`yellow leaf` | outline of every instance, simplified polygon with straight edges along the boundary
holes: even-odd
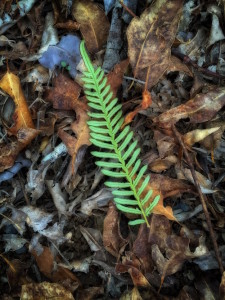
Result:
[[[11,72],[7,72],[0,81],[0,88],[10,95],[14,102],[16,107],[15,110],[13,117],[15,123],[14,126],[9,129],[9,130],[12,134],[16,135],[19,129],[24,128],[34,128],[34,126],[30,112],[24,95],[21,86],[19,78]]]
[[[202,140],[211,134],[219,130],[221,128],[219,127],[214,127],[216,128],[201,129],[197,129],[187,133],[187,134],[184,135],[184,142],[189,146],[191,146],[196,143]]]

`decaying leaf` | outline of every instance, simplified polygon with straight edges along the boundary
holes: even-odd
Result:
[[[15,8],[12,4],[9,11],[5,11],[5,7],[4,6],[7,4],[3,4],[3,7],[0,7],[2,8],[0,22],[0,34],[2,34],[6,31],[12,26],[21,18],[25,16],[31,9],[34,4],[35,4],[36,0],[31,0],[29,1],[18,1],[18,2]],[[5,1],[8,2],[10,1]]]
[[[141,262],[142,264],[141,269],[144,270],[144,274],[152,272],[154,268],[153,261],[150,254],[151,252],[151,246],[149,242],[148,241],[149,235],[149,231],[148,229],[144,224],[140,225],[137,237],[133,244],[133,252]]]
[[[81,88],[75,81],[71,79],[67,76],[62,73],[60,73],[53,81],[53,88],[49,88],[46,93],[46,100],[52,102],[53,106],[53,108],[63,110],[74,110],[77,106],[81,106],[83,109],[87,109],[87,105],[84,103],[78,100],[80,94]]]
[[[170,127],[181,119],[189,118],[191,123],[200,123],[208,121],[212,119],[217,113],[225,104],[225,91],[224,87],[219,87],[212,90],[205,94],[204,93],[196,95],[194,98],[188,101],[184,104],[178,106],[167,111],[163,113],[158,117],[154,119],[154,122],[159,123],[160,126],[169,128]]]
[[[155,216],[153,215],[151,219],[150,227],[149,242],[152,246],[152,258],[156,265],[159,272],[162,276],[161,280],[163,283],[165,276],[173,274],[180,270],[185,260],[191,259],[205,255],[208,251],[202,240],[199,240],[199,245],[194,252],[191,252],[189,247],[190,241],[187,237],[179,236],[172,234],[171,225],[163,216]],[[166,255],[162,255],[165,251]]]
[[[14,163],[16,158],[21,151],[40,133],[40,131],[35,129],[29,128],[21,128],[17,133],[17,141],[13,141],[9,144],[4,144],[0,145],[0,172],[2,172],[7,169],[13,166]]]
[[[109,23],[104,11],[95,3],[89,0],[78,0],[73,2],[72,13],[73,17],[80,23],[80,30],[85,40],[87,47],[90,52],[95,53],[99,51],[106,42],[107,40],[109,29]]]
[[[170,155],[162,159],[160,158],[156,159],[153,161],[148,165],[150,170],[157,173],[160,173],[168,169],[173,165],[176,163],[177,163],[178,159],[175,155]]]
[[[26,300],[47,299],[57,299],[74,300],[74,297],[73,297],[71,292],[70,292],[65,288],[61,285],[57,283],[43,282],[41,283],[31,283],[23,285],[20,297],[21,300]]]
[[[32,250],[32,254],[34,257],[38,266],[40,271],[48,278],[52,281],[56,283],[60,283],[62,286],[68,290],[73,293],[78,287],[80,285],[80,281],[79,280],[72,272],[65,268],[56,264],[54,257],[52,253],[49,248],[45,247],[43,247],[43,251],[39,256],[36,252],[36,251]]]
[[[213,184],[211,181],[199,172],[197,171],[195,171],[196,177],[200,186],[202,193],[206,194],[210,194],[216,192],[216,191],[217,190],[212,188]],[[186,179],[193,183],[194,185],[194,181],[192,175],[191,170],[187,168],[179,168],[178,166],[176,167],[177,177],[181,179]]]
[[[76,157],[79,150],[82,146],[86,145],[90,145],[91,143],[89,140],[89,128],[87,124],[87,121],[89,118],[86,111],[82,110],[84,109],[77,108],[76,110],[77,116],[77,120],[71,124],[71,128],[76,135],[76,139],[64,131],[59,129],[59,133],[58,131],[59,136],[65,144],[67,148],[69,153],[72,157],[72,161],[75,162]]]
[[[16,135],[19,129],[24,128],[34,128],[34,126],[30,112],[25,98],[22,89],[20,82],[20,80],[17,76],[10,72],[7,72],[0,81],[0,88],[4,90],[6,93],[10,95],[14,101],[16,106],[13,118],[15,124],[9,130],[12,134]]]
[[[124,249],[128,242],[128,241],[123,238],[120,232],[119,223],[119,214],[113,202],[109,203],[109,208],[106,216],[104,220],[103,237],[103,244],[106,250],[114,256],[118,258],[120,254]]]
[[[113,93],[113,98],[116,98],[117,94],[117,92],[122,83],[124,74],[128,66],[129,62],[128,58],[115,65],[114,69],[107,75],[107,84],[109,84]]]
[[[140,18],[133,18],[127,30],[128,48],[128,54],[133,71],[135,77],[147,82],[146,86],[149,89],[158,82],[158,81],[167,69],[170,64],[171,51],[171,47],[174,40],[182,9],[183,1],[179,0],[174,0],[169,2],[165,0],[157,0],[144,11]]]
[[[123,257],[122,263],[118,263],[115,268],[118,273],[123,273],[128,272],[130,275],[132,279],[134,286],[136,286],[149,287],[150,285],[147,279],[143,274],[140,269],[140,261],[134,255],[130,253],[126,253],[126,256]]]

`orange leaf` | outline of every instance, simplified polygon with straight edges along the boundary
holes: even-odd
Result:
[[[1,88],[8,94],[9,94],[14,101],[16,107],[15,110],[13,117],[14,121],[15,121],[15,125],[8,130],[13,134],[16,135],[19,129],[22,128],[34,128],[34,126],[30,112],[24,95],[21,86],[19,78],[11,72],[7,72],[0,81],[0,88]]]
[[[136,107],[136,109],[132,112],[128,113],[128,114],[125,118],[124,124],[123,124],[122,128],[131,122],[138,112],[142,110],[146,109],[152,104],[152,100],[151,95],[148,90],[144,90],[142,96],[142,101],[140,105]]]

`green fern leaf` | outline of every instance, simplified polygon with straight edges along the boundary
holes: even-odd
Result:
[[[103,150],[91,152],[94,157],[104,159],[95,163],[100,167],[103,174],[110,177],[110,181],[105,182],[105,185],[111,188],[117,208],[123,212],[138,215],[143,218],[130,221],[129,225],[136,225],[146,223],[149,228],[148,217],[158,202],[161,196],[156,196],[149,206],[146,207],[152,195],[152,190],[148,191],[146,195],[142,198],[142,194],[149,182],[150,176],[143,178],[148,166],[141,166],[141,161],[138,157],[141,149],[137,148],[137,141],[133,141],[133,133],[128,125],[121,130],[124,120],[121,109],[122,105],[118,103],[118,99],[114,98],[103,72],[100,67],[95,70],[85,49],[83,40],[80,45],[80,51],[87,70],[83,72],[84,90],[89,106],[92,110],[88,113],[91,119],[88,123],[90,129],[91,143]]]

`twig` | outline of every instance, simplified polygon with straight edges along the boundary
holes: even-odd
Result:
[[[213,77],[219,78],[221,79],[225,79],[225,76],[219,74],[215,72],[209,70],[205,68],[198,66],[198,64],[192,60],[189,56],[185,55],[177,50],[177,49],[172,48],[171,53],[175,56],[182,60],[185,64],[188,64],[192,66],[199,71],[205,74],[206,75]]]
[[[119,2],[122,6],[131,16],[136,17],[137,17],[123,2],[123,0],[120,0]]]
[[[213,244],[216,257],[219,267],[221,274],[223,274],[224,270],[223,266],[222,261],[218,247],[214,231],[212,227],[212,225],[211,221],[207,207],[205,198],[203,194],[202,193],[194,168],[189,156],[188,152],[185,146],[179,133],[173,123],[172,128],[173,132],[182,148],[186,159],[190,169],[194,182],[200,198],[203,209],[208,227],[211,239]]]

